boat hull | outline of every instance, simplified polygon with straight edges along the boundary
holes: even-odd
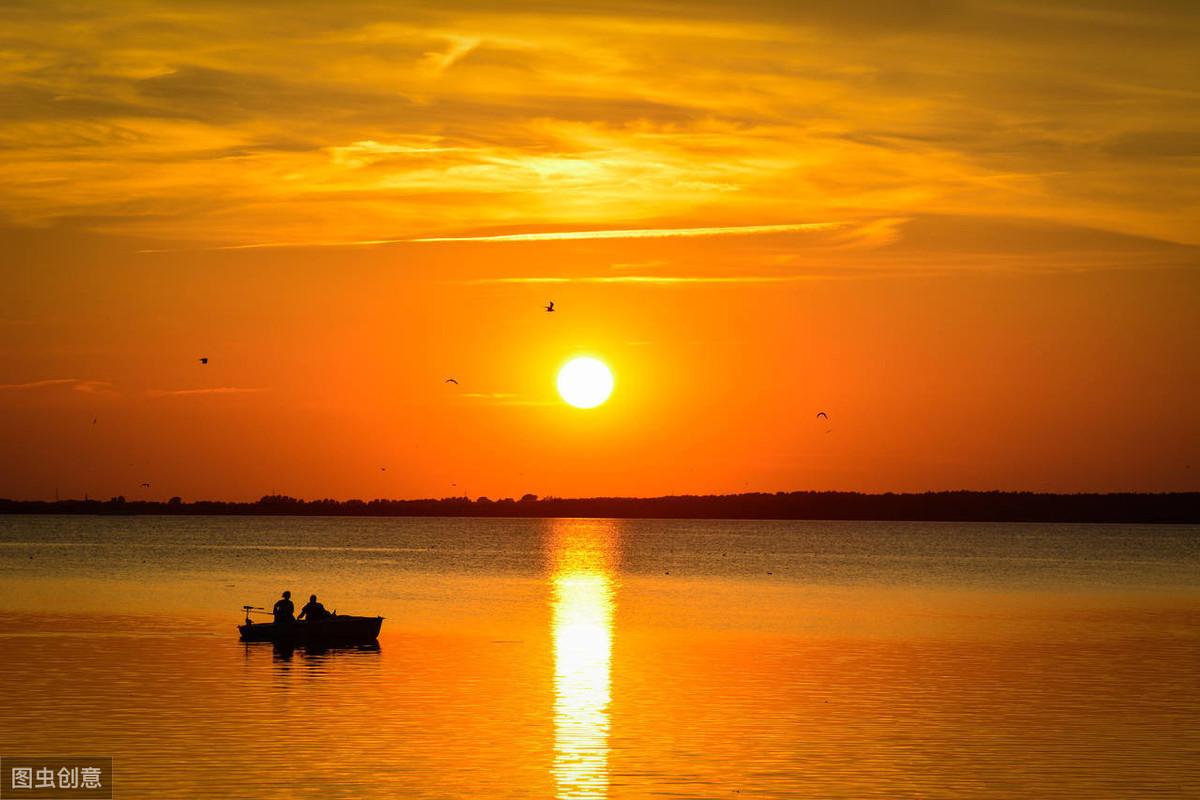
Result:
[[[286,624],[268,623],[247,623],[238,626],[242,641],[304,644],[359,643],[372,642],[376,640],[381,629],[383,618],[340,615],[313,621],[298,621]]]

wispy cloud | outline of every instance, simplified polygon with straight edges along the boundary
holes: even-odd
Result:
[[[450,36],[445,51],[427,51],[422,58],[422,66],[432,75],[439,76],[455,64],[467,56],[480,45],[482,40],[478,37],[470,36]]]
[[[846,230],[839,232],[837,241],[831,244],[836,249],[876,249],[892,244],[901,238],[901,229],[908,219],[904,217],[890,217],[864,221]]]
[[[349,247],[360,247],[403,243],[411,241],[407,239],[366,239],[362,240],[306,241],[301,240],[291,241],[265,242],[194,248],[151,248],[138,250],[138,254],[167,254],[194,251],[227,251],[293,248],[297,249],[312,248]]]
[[[213,387],[209,388],[182,389],[172,390],[160,390],[156,389],[148,390],[147,394],[152,397],[178,397],[252,394],[262,392],[266,389],[258,388],[232,387]]]
[[[748,275],[736,276],[732,275],[692,276],[638,276],[630,275],[608,276],[579,276],[575,277],[553,276],[502,277],[467,280],[461,283],[474,284],[613,284],[677,285],[688,284],[754,284],[787,283],[852,277],[852,275],[821,274],[817,275],[793,275]]]
[[[805,232],[831,230],[844,226],[843,222],[818,222],[818,223],[682,228],[622,229],[543,232],[480,236],[414,238],[406,241],[415,242],[516,242],[607,239],[669,238],[678,237],[735,236]]]
[[[82,393],[95,394],[111,394],[116,393],[111,382],[91,379],[67,378],[60,378],[21,383],[0,384],[0,390],[22,391],[55,388],[68,388]]]
[[[472,0],[417,5],[348,0],[310,8],[264,37],[258,7],[183,0],[148,18],[142,3],[41,0],[6,21],[13,57],[0,58],[0,80],[13,101],[0,126],[0,206],[6,219],[39,227],[58,221],[157,240],[150,247],[268,242],[258,246],[382,244],[458,231],[523,222],[539,229],[708,224],[716,213],[739,220],[816,219],[937,212],[968,217],[1015,214],[1194,243],[1196,70],[1188,70],[1200,13],[1198,4],[1125,4],[1120,13],[1028,0],[993,3],[929,3],[903,13],[884,0],[846,4],[698,3],[664,18],[655,3],[573,4],[517,1],[506,13],[486,13]]]
[[[198,248],[205,251],[226,251],[291,248],[361,247],[413,243],[495,242],[517,242],[701,237],[720,236],[744,236],[825,231],[845,228],[849,222],[819,222],[790,224],[683,228],[620,229],[573,231],[537,232],[481,236],[426,237],[401,239],[360,239],[356,240],[259,242]],[[181,252],[183,249],[141,249],[139,253],[148,254]],[[613,264],[614,268],[638,266],[634,264]]]

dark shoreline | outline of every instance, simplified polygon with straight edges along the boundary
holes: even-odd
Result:
[[[983,522],[1038,522],[1200,524],[1200,492],[1155,493],[1055,494],[1024,492],[949,491],[924,493],[789,492],[699,496],[685,495],[648,498],[543,498],[527,495],[520,499],[456,498],[404,500],[304,500],[283,496],[266,496],[255,502],[198,501],[185,503],[179,497],[167,502],[128,501],[121,497],[104,500],[25,501],[0,499],[0,514],[168,515],[173,516],[203,515],[346,516],[547,518],[558,517],[695,519],[758,519]]]

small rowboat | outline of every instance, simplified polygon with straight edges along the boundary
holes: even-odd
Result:
[[[246,622],[238,626],[242,641],[251,642],[269,642],[299,644],[369,643],[377,640],[384,617],[375,617],[333,614],[317,620],[309,621],[303,620],[280,624],[273,622],[254,623],[250,620],[249,612],[256,609],[248,606]]]

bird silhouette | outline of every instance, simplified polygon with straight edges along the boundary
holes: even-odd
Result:
[[[92,424],[95,425],[96,423],[98,418],[94,417],[92,421]]]
[[[822,411],[817,413],[817,418],[821,418],[828,419],[828,416],[826,412]]]
[[[546,312],[555,312],[555,305],[554,301],[551,301],[544,307]]]
[[[207,365],[209,361],[210,360],[206,357],[202,357],[198,359],[198,360],[201,365]]]
[[[452,378],[448,378],[443,382],[448,383],[452,383],[456,385],[459,383],[456,379]]]
[[[385,467],[381,467],[380,470],[384,472],[388,471],[387,470],[387,468]]]
[[[143,488],[150,488],[151,484],[147,482],[144,482],[139,485]]]

